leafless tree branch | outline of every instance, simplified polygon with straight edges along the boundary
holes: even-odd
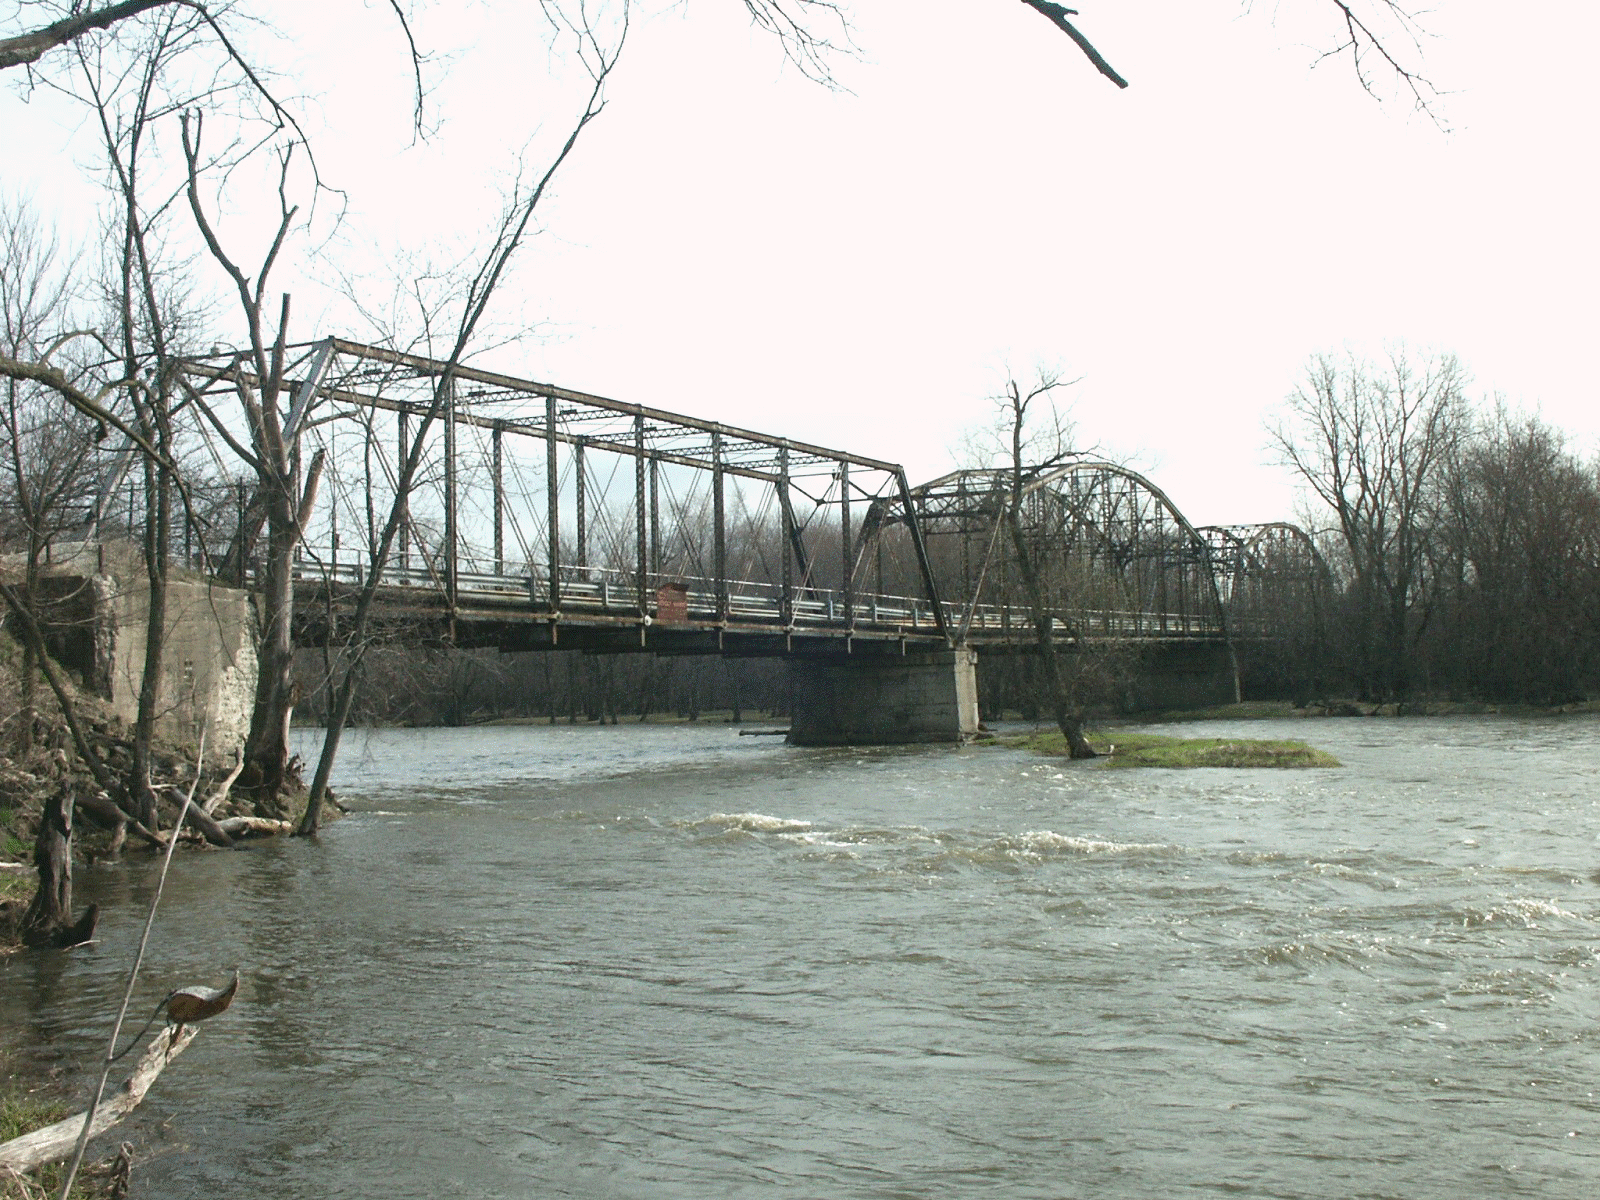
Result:
[[[1077,10],[1067,8],[1050,0],[1021,0],[1024,4],[1043,15],[1072,39],[1100,72],[1120,88],[1128,88],[1128,81],[1115,71],[1099,52],[1067,17],[1079,15]]]
[[[855,49],[850,39],[850,27],[843,8],[830,0],[743,0],[753,24],[776,38],[790,62],[807,78],[829,87],[838,87],[832,72],[831,60],[838,54],[853,54]],[[835,26],[836,34],[828,35],[818,31],[818,24]]]
[[[390,6],[407,40],[414,79],[413,133],[417,137],[421,136],[424,124],[424,99],[426,94],[421,70],[423,57],[419,49],[407,16],[399,0],[389,0]]]
[[[119,3],[86,12],[75,11],[67,17],[31,32],[0,39],[0,70],[31,64],[37,61],[48,51],[70,43],[90,32],[106,28],[140,13],[169,4],[197,7],[189,0],[124,0]]]
[[[1392,48],[1389,39],[1377,32],[1347,0],[1329,0],[1338,11],[1346,39],[1317,57],[1319,61],[1349,53],[1358,82],[1369,95],[1379,98],[1379,86],[1367,63],[1375,54],[1403,89],[1410,93],[1415,110],[1424,113],[1437,124],[1442,124],[1443,119],[1437,108],[1439,93],[1429,80],[1403,63]],[[1382,9],[1393,14],[1400,33],[1420,52],[1420,33],[1412,14],[1395,0],[1380,0]]]

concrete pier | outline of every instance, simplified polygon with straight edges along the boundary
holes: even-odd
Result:
[[[899,656],[856,656],[790,660],[792,717],[789,742],[799,745],[861,745],[924,742],[960,742],[975,735],[978,729],[976,651],[965,649]]]

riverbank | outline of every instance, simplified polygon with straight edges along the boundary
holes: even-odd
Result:
[[[61,1120],[72,1112],[75,1099],[59,1070],[17,1046],[0,1044],[0,1144]],[[114,1155],[98,1161],[90,1160],[81,1167],[69,1195],[76,1200],[118,1200],[126,1195],[132,1155],[125,1145]],[[41,1200],[58,1196],[65,1165],[58,1162],[18,1176],[0,1171],[0,1200]]]
[[[131,819],[108,792],[134,777],[134,746],[128,731],[99,696],[83,688],[58,664],[55,668],[78,728],[101,766],[93,769],[86,763],[56,695],[41,676],[25,687],[22,651],[8,633],[0,629],[0,715],[0,785],[0,957],[18,950],[29,905],[38,889],[37,842],[45,811],[64,796],[74,797],[69,834],[59,833],[56,853],[69,853],[74,866],[144,849],[164,850],[163,830],[172,828],[185,796],[194,788],[198,806],[210,796],[205,815],[191,815],[183,840],[204,844],[194,826],[205,825],[206,836],[224,845],[230,837],[252,836],[279,823],[257,820],[251,801],[227,789],[237,772],[216,768],[202,772],[196,788],[198,747],[168,740],[153,741],[149,754],[150,780],[159,818],[152,830]],[[231,835],[216,836],[230,818],[241,818],[232,825],[248,827]],[[63,909],[72,908],[69,877],[61,895]]]
[[[1250,701],[1196,710],[1171,710],[1133,715],[1102,723],[1140,725],[1221,720],[1262,720],[1346,717],[1385,717],[1389,718],[1475,716],[1537,717],[1567,715],[1600,714],[1600,701],[1584,701],[1552,706],[1499,704],[1471,701],[1453,701],[1424,698],[1406,702],[1381,704],[1347,699],[1328,699],[1301,706],[1288,701]]]

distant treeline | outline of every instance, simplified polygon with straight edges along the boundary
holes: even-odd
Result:
[[[1600,692],[1600,469],[1571,449],[1563,434],[1535,416],[1473,406],[1463,396],[1461,367],[1448,355],[1417,364],[1397,352],[1376,367],[1353,358],[1316,360],[1273,435],[1285,461],[1300,474],[1319,503],[1311,515],[1328,569],[1328,585],[1288,591],[1274,622],[1284,635],[1277,647],[1247,647],[1247,675],[1256,686],[1299,695],[1345,694],[1379,702],[1419,696],[1549,705],[1580,701]]]

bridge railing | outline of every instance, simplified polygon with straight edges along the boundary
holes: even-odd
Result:
[[[559,610],[645,615],[659,617],[659,583],[666,582],[684,587],[685,618],[704,623],[724,618],[741,623],[782,624],[787,613],[789,624],[840,627],[849,622],[933,631],[938,625],[932,605],[925,598],[878,593],[855,593],[848,605],[843,594],[834,588],[793,589],[786,606],[781,586],[755,580],[727,580],[725,597],[719,595],[714,579],[686,575],[658,581],[658,588],[647,588],[642,604],[634,572],[596,567],[561,565],[559,575]],[[458,571],[455,576],[457,603],[550,609],[549,567],[538,563],[522,565],[530,570],[504,572]],[[347,551],[336,557],[310,551],[294,566],[296,583],[330,585],[353,590],[365,585],[369,568],[365,561],[352,561]],[[381,574],[380,586],[419,593],[445,593],[445,579],[436,566],[389,566]],[[946,621],[959,620],[956,605],[944,604]]]
[[[478,609],[531,610],[578,619],[585,615],[646,618],[651,622],[845,633],[853,631],[935,637],[940,627],[932,605],[922,597],[861,591],[847,598],[837,588],[795,588],[785,597],[782,586],[759,580],[729,580],[721,593],[711,578],[687,575],[659,581],[641,597],[635,572],[564,564],[558,574],[559,603],[551,605],[549,568],[542,563],[523,563],[520,570],[456,572],[456,605]],[[1192,614],[1092,609],[1056,618],[1061,627],[1107,638],[1217,637],[1223,633],[1220,623],[1202,622]],[[1026,643],[1034,636],[1031,612],[1015,605],[976,605],[968,626],[970,641]],[[354,590],[365,584],[369,568],[365,561],[310,551],[295,566],[296,583]],[[383,571],[379,585],[394,592],[443,597],[446,590],[444,573],[433,563],[416,566],[391,564]],[[961,605],[944,603],[945,628],[958,629],[966,615]],[[661,583],[682,587],[680,607],[663,606]]]

